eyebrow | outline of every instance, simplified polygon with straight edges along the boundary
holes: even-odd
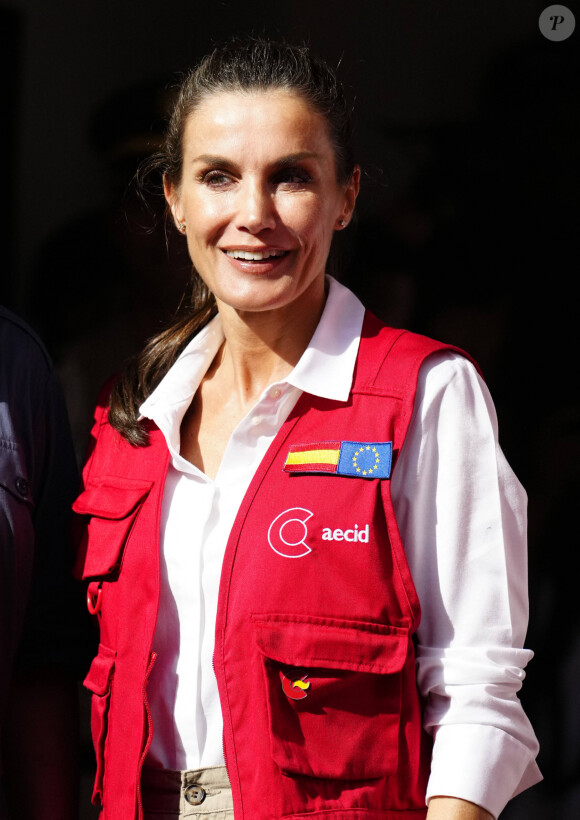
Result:
[[[217,155],[213,155],[203,154],[196,157],[192,160],[192,164],[195,163],[200,163],[208,165],[216,165],[222,167],[231,168],[235,164],[225,158]]]
[[[305,159],[318,159],[319,155],[314,152],[301,152],[289,155],[285,157],[280,158],[275,164],[280,167],[284,167],[292,165]]]
[[[226,158],[216,155],[203,154],[193,158],[192,163],[200,163],[208,165],[212,165],[227,169],[233,169],[236,164]],[[305,159],[318,159],[318,154],[314,152],[305,152],[307,151],[284,156],[272,163],[273,167],[286,167],[291,166]]]

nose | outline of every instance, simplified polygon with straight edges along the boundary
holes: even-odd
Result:
[[[238,229],[253,234],[257,234],[264,230],[273,230],[276,225],[276,215],[275,206],[268,186],[256,181],[248,181],[241,189],[238,194],[237,211],[235,223]]]

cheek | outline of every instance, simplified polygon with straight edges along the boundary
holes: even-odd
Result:
[[[335,217],[322,209],[315,219],[313,219],[309,226],[309,236],[308,243],[310,246],[310,253],[317,258],[322,258],[326,259],[329,253],[331,244],[334,234]]]
[[[192,195],[183,200],[184,212],[188,227],[188,234],[197,240],[210,238],[214,233],[218,233],[229,220],[230,216],[230,204],[228,195],[222,195],[218,197],[198,196]]]
[[[324,202],[318,199],[313,202],[296,202],[285,203],[283,208],[279,208],[279,214],[284,225],[294,233],[299,238],[302,245],[308,247],[323,245],[329,244],[333,234],[334,222],[334,216]]]

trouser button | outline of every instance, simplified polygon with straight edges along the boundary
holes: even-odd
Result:
[[[185,790],[185,798],[190,805],[199,805],[204,801],[206,794],[205,790],[201,786],[197,785],[189,785]]]

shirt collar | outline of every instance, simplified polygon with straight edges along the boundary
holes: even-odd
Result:
[[[364,307],[353,293],[333,278],[327,276],[329,287],[327,298],[320,321],[307,348],[294,368],[282,382],[317,396],[334,400],[347,401],[350,392],[364,315]],[[164,417],[174,422],[176,415],[183,415],[224,339],[220,318],[218,314],[192,339],[163,379],[140,408],[141,415],[152,419],[163,429],[169,426],[163,423]]]
[[[179,440],[181,422],[186,411],[205,374],[224,340],[220,319],[217,315],[191,340],[159,384],[140,407],[140,416],[153,420],[164,433],[170,448],[179,454],[180,444]]]
[[[287,382],[308,393],[333,400],[346,401],[350,393],[365,311],[364,306],[352,292],[328,275],[329,289],[325,306],[320,321],[310,342],[296,366],[286,378]]]

